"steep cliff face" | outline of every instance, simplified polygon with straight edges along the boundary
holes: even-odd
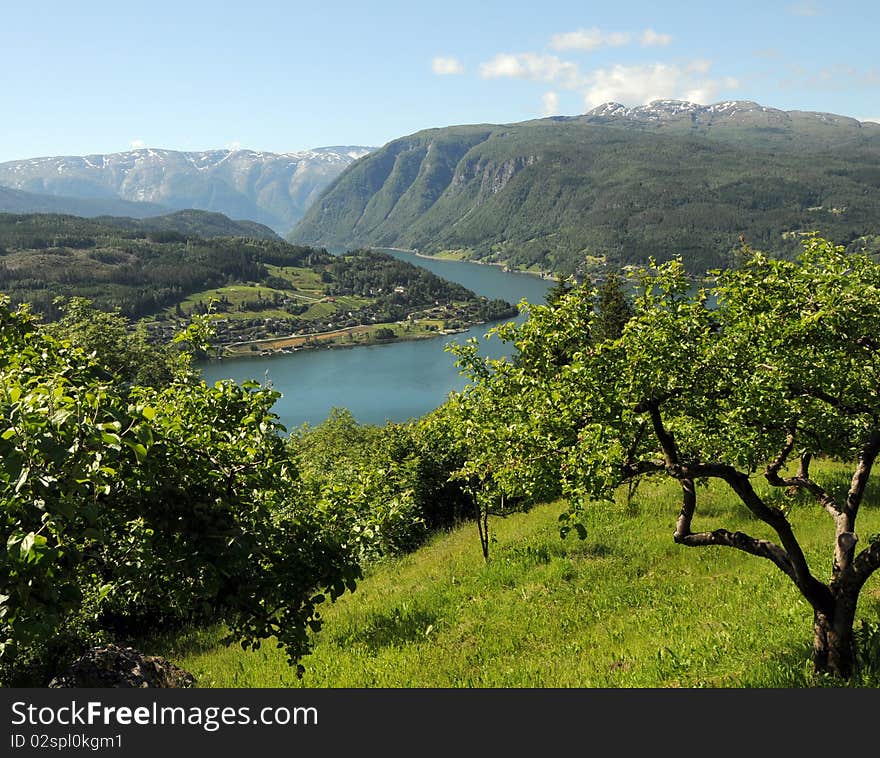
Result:
[[[394,141],[360,161],[350,172],[336,180],[302,220],[291,238],[304,239],[320,239],[322,244],[331,246],[353,244],[383,245],[396,238],[397,230],[406,229],[422,221],[446,193],[462,183],[468,184],[473,177],[456,178],[470,151],[492,135],[492,127],[462,127],[449,130],[430,130]]]
[[[797,232],[815,228],[845,241],[880,232],[880,183],[866,166],[876,166],[880,157],[880,126],[830,114],[781,111],[741,100],[705,106],[679,101],[658,101],[636,109],[611,102],[586,114],[503,125],[458,126],[423,131],[392,142],[349,167],[324,192],[288,237],[293,242],[338,247],[368,246],[413,248],[430,253],[453,249],[477,259],[559,271],[579,271],[589,259],[619,264],[680,255],[695,269],[725,264],[743,233],[752,245],[796,250]]]
[[[501,193],[518,174],[535,164],[540,156],[532,151],[507,157],[491,143],[505,137],[492,127],[455,127],[447,129],[426,131],[392,142],[361,162],[334,182],[292,233],[290,239],[311,239],[327,245],[398,245],[417,248],[429,245],[449,222],[490,201],[493,196]]]

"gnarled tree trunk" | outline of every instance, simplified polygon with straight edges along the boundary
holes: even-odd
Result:
[[[835,597],[831,614],[818,611],[814,612],[814,630],[813,663],[815,672],[829,674],[847,679],[853,675],[855,661],[854,650],[853,629],[857,600],[857,595],[853,597],[848,594]]]

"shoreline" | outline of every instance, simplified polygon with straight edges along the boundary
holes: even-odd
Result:
[[[268,358],[280,355],[291,355],[298,352],[326,349],[353,348],[448,337],[461,333],[482,323],[476,322],[464,328],[448,330],[440,330],[435,333],[422,333],[398,335],[392,338],[378,339],[369,337],[359,342],[335,342],[336,338],[352,334],[366,334],[372,327],[368,325],[360,325],[337,330],[306,335],[290,335],[286,337],[275,337],[233,344],[238,348],[244,348],[231,354],[215,355],[205,359],[209,362],[216,363],[252,358]],[[249,350],[249,346],[257,346],[258,350]],[[395,322],[395,326],[403,326],[403,322]],[[228,346],[223,346],[224,351]]]
[[[501,267],[505,273],[520,274],[534,276],[546,281],[555,279],[558,276],[552,272],[539,272],[520,269],[510,268],[508,264],[501,262],[494,262],[471,259],[448,258],[441,255],[433,255],[425,253],[412,249],[385,246],[383,247],[371,247],[370,249],[379,251],[386,250],[391,250],[412,255],[419,258],[441,261],[448,261]]]
[[[380,326],[393,327],[401,331],[390,338],[377,339],[368,334],[380,324],[363,324],[324,332],[271,337],[239,342],[216,347],[221,352],[206,359],[213,363],[251,358],[273,357],[282,354],[287,355],[308,350],[362,347],[453,336],[487,323],[499,323],[516,318],[515,314],[508,318],[496,319],[490,322],[474,322],[460,328],[425,332],[408,333],[405,329],[407,322],[394,322]],[[537,272],[508,268],[506,263],[458,259],[426,254],[413,249],[386,246],[368,248],[380,252],[384,250],[398,252],[427,260],[446,261],[501,267],[505,273],[524,274],[546,281],[553,278],[552,272]]]

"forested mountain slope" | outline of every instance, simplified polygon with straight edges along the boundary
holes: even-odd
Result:
[[[333,246],[362,245],[413,248],[430,255],[452,250],[462,257],[562,272],[583,271],[590,261],[617,265],[681,255],[693,271],[726,264],[743,235],[750,244],[783,254],[796,252],[800,231],[815,230],[848,244],[865,237],[869,245],[880,228],[880,125],[829,114],[777,110],[748,102],[728,102],[706,107],[678,101],[660,101],[633,110],[611,103],[576,118],[554,118],[504,125],[457,126],[427,130],[395,140],[351,166],[338,177],[288,236],[292,242]]]

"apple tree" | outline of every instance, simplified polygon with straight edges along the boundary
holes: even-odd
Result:
[[[616,339],[594,340],[594,292],[589,284],[576,287],[552,304],[533,307],[528,322],[501,331],[518,349],[512,361],[484,361],[473,352],[462,355],[473,382],[468,392],[496,411],[495,423],[517,438],[492,455],[509,454],[506,470],[512,474],[519,459],[532,482],[539,462],[556,476],[571,504],[562,517],[563,530],[583,530],[578,513],[612,499],[617,488],[650,477],[668,477],[679,483],[681,494],[673,540],[684,548],[728,547],[769,561],[788,577],[812,609],[814,670],[849,679],[854,671],[854,620],[861,589],[880,565],[880,540],[856,530],[880,444],[880,267],[868,254],[851,253],[815,235],[807,237],[798,260],[779,260],[748,249],[738,268],[712,274],[709,287],[698,287],[677,260],[640,271],[633,315]],[[727,488],[751,515],[769,527],[770,539],[720,527],[697,529],[700,484]],[[790,499],[800,496],[826,512],[829,520],[829,555],[826,567],[810,566],[790,520]],[[848,466],[848,485],[843,492],[823,484],[813,472],[820,457]]]

